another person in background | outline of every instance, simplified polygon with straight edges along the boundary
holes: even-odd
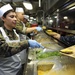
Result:
[[[0,17],[4,23],[5,24],[1,27],[0,28],[0,75],[23,75],[21,74],[22,70],[21,72],[22,67],[21,60],[18,53],[22,51],[23,50],[25,50],[29,47],[35,48],[36,47],[37,48],[42,47],[37,41],[33,40],[21,40],[19,35],[17,34],[19,33],[15,28],[17,19],[16,18],[16,14],[10,4],[7,4],[3,6],[0,8]]]
[[[25,25],[25,27],[30,28],[31,28],[31,24],[29,22],[29,16],[28,15],[24,15],[24,17],[23,21]],[[27,34],[27,35],[30,39],[31,37],[30,33],[32,32],[28,33]]]
[[[25,24],[23,23],[24,17],[24,12],[23,8],[19,7],[17,7],[15,11],[17,16],[17,21],[18,19],[17,23],[16,28],[17,29],[21,32],[25,34],[25,33],[29,33],[35,30],[40,31],[43,29],[40,27],[30,27],[32,28],[25,27]]]
[[[29,22],[29,16],[28,15],[24,15],[24,20],[23,21],[25,24],[25,26],[30,28],[31,26],[31,24]]]
[[[68,46],[70,46],[75,45],[75,35],[65,36],[61,36],[60,34],[56,33],[54,34],[52,34],[50,35],[57,39],[61,41],[67,45]]]
[[[23,23],[24,17],[24,12],[23,8],[19,7],[16,7],[15,11],[17,16],[17,21],[15,29],[16,27],[17,31],[21,32],[19,34],[19,35],[22,41],[24,39],[29,39],[29,37],[27,37],[27,34],[30,33],[35,30],[40,31],[43,29],[40,27],[36,27],[30,28],[26,27],[24,21]],[[25,57],[27,56],[24,56],[26,52],[25,51],[24,49],[20,54],[21,59],[23,66],[25,63]],[[22,34],[21,35],[21,33],[22,33]]]
[[[26,27],[24,21],[23,23],[24,17],[24,12],[23,8],[19,7],[16,7],[15,11],[17,16],[17,21],[15,29],[16,27],[17,31],[21,32],[19,34],[19,35],[21,39],[21,40],[26,39],[28,39],[32,37],[28,37],[27,34],[33,32],[34,30],[41,31],[43,29],[40,27],[31,27],[33,28]],[[24,56],[26,52],[25,51],[24,49],[20,54],[21,59],[23,66],[25,63],[25,57],[27,56]],[[21,33],[22,33],[22,34],[21,35]]]

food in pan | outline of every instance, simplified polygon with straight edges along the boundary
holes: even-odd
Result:
[[[45,71],[50,70],[53,66],[53,64],[49,63],[45,63],[47,64],[42,64],[38,65],[37,69],[38,67],[38,70],[42,70]]]
[[[39,59],[47,58],[51,56],[61,56],[60,52],[56,51],[52,51],[54,52],[50,52],[38,53],[36,58]]]
[[[47,63],[42,63],[38,64],[37,68],[38,72],[38,75],[44,75],[48,73],[52,68],[54,64],[52,63],[51,63],[45,62]]]
[[[52,32],[52,30],[48,30],[45,32]]]
[[[74,51],[68,48],[65,49],[61,50],[60,51],[60,52],[68,54],[72,54],[73,52]]]
[[[54,35],[57,34],[57,33],[50,30],[51,31],[47,30],[46,33],[50,35]]]
[[[46,29],[46,26],[42,26],[43,29]]]

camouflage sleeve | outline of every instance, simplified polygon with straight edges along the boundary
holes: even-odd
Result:
[[[30,23],[28,21],[26,24],[26,27],[31,27]]]
[[[0,57],[6,57],[11,56],[23,50],[23,49],[27,49],[29,46],[28,41],[26,40],[24,40],[18,43],[6,43],[2,35],[0,33]]]
[[[22,26],[24,25],[19,21],[17,21],[16,28],[18,31],[24,34],[26,34],[26,30],[27,28]]]

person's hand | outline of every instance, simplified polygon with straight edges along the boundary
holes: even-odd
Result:
[[[34,40],[28,40],[29,46],[32,48],[43,48],[43,46],[41,44]]]
[[[39,26],[37,27],[36,28],[37,31],[42,31],[42,27]]]

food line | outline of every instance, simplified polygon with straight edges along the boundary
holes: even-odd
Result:
[[[71,54],[72,55],[71,53],[73,53],[69,51],[67,54],[67,52],[63,52],[63,50],[68,49],[69,47],[67,48],[62,47],[64,46],[59,45],[59,42],[53,38],[49,36],[43,32],[38,33],[37,35],[35,35],[34,39],[36,40],[46,48],[46,50],[44,53],[42,48],[37,48],[29,50],[29,54],[28,58],[31,59],[30,63],[28,63],[28,67],[30,65],[31,66],[32,64],[33,67],[31,69],[33,71],[32,75],[42,75],[47,74],[50,70],[54,70],[56,67],[53,66],[56,65],[58,69],[59,68],[61,67],[58,65],[57,66],[57,62],[58,64],[62,65],[59,63],[61,60],[61,63],[64,63],[63,59],[64,60],[66,61],[67,59],[69,62],[69,59],[73,60],[69,57],[67,56],[71,56],[72,58]],[[45,68],[43,72],[42,67],[46,67]],[[73,48],[74,51],[74,48],[73,47],[71,48],[70,46],[70,48],[71,50]],[[29,69],[27,70],[28,72],[28,73],[31,71],[28,71]],[[50,68],[47,67],[50,66]],[[51,60],[53,61],[48,61]],[[68,63],[67,61],[66,63]]]

